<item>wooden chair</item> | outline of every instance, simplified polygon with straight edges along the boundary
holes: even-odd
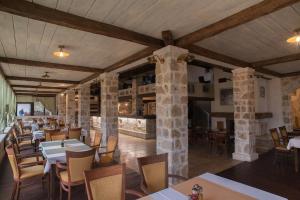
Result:
[[[276,128],[272,128],[274,129],[270,129],[271,136],[274,144],[275,152],[275,157],[274,162],[277,163],[278,163],[278,159],[281,158],[281,160],[285,160],[290,157],[293,155],[291,155],[292,151],[287,149],[286,146],[285,146],[281,143],[280,138],[278,132]]]
[[[76,139],[80,141],[81,132],[82,128],[69,128],[68,131],[68,138],[71,139]]]
[[[174,178],[183,180],[187,180],[186,178],[181,176],[170,174],[168,174],[168,155],[167,153],[165,154],[155,155],[151,156],[143,157],[137,159],[138,161],[139,170],[141,175],[141,188],[144,193],[149,194],[154,193],[163,189],[168,188],[169,184],[169,182],[168,178]]]
[[[108,167],[99,168],[84,172],[85,181],[86,189],[88,197],[88,200],[125,200],[125,194],[130,194],[140,198],[145,195],[141,193],[133,190],[126,189],[125,177],[125,173],[126,169],[125,164],[120,165],[116,165]]]
[[[228,154],[228,147],[229,143],[228,145],[229,138],[228,134],[225,132],[221,132],[223,133],[216,133],[215,135],[215,139],[216,145],[220,153],[221,153],[225,152],[227,156]]]
[[[68,194],[68,200],[71,200],[71,190],[72,186],[75,186],[84,184],[84,176],[83,174],[85,170],[91,170],[94,162],[95,154],[95,149],[90,149],[92,150],[82,152],[78,152],[66,151],[66,155],[67,165],[62,164],[58,162],[56,164],[56,168],[57,174],[60,180],[60,199],[62,199],[62,194],[63,190],[67,192]]]
[[[34,162],[19,163],[18,161],[21,159],[25,159],[20,156],[16,155],[12,146],[10,145],[6,147],[6,149],[7,155],[12,169],[14,181],[14,186],[13,191],[11,196],[11,200],[16,199],[18,200],[21,187],[26,187],[22,185],[24,181],[27,181],[34,178],[41,177],[42,181],[44,180],[44,166],[45,162],[42,160]],[[39,159],[38,157],[40,156],[36,156],[37,161]],[[28,185],[29,186],[33,184]]]
[[[284,146],[287,146],[289,141],[289,138],[288,133],[285,126],[280,127],[278,128],[280,133],[281,138]]]
[[[57,131],[55,132],[50,132],[50,137],[51,141],[61,140],[65,140],[66,138],[66,134],[63,132]]]
[[[21,135],[18,130],[14,127],[12,130],[12,135],[17,145],[19,151],[30,149],[33,149],[34,147],[34,143],[32,139],[33,139],[32,134],[25,134]]]
[[[110,136],[108,137],[107,146],[102,148],[106,148],[106,151],[101,151],[101,150],[98,152],[99,158],[99,164],[103,166],[104,165],[108,165],[113,164],[114,160],[114,155],[117,147],[118,141],[118,140],[117,136]]]
[[[97,150],[97,152],[100,147],[102,138],[102,134],[100,132],[94,131],[93,133],[95,134],[90,134],[90,138],[89,139],[91,140],[87,141],[87,145],[88,145],[93,148],[96,148]]]
[[[51,135],[60,133],[60,129],[53,129],[55,130],[49,129],[44,129],[45,137],[45,141],[53,141],[51,139]]]

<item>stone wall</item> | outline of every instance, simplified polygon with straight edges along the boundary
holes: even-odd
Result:
[[[66,124],[71,124],[69,125],[75,124],[75,114],[76,108],[75,95],[75,91],[73,90],[67,90],[66,93]]]
[[[109,135],[113,135],[118,136],[118,74],[112,73],[104,73],[100,75],[101,85],[101,124],[102,140],[102,144],[106,146],[107,139]]]
[[[141,80],[133,79],[132,82],[132,116],[136,116],[141,114],[142,104],[142,98],[139,98],[138,95],[138,86],[141,82]]]
[[[66,116],[66,95],[64,93],[60,93],[62,94],[58,94],[56,97],[57,107],[57,112],[59,119],[63,120],[65,123],[66,118],[65,120]]]
[[[90,126],[90,84],[84,84],[86,85],[81,85],[78,91],[78,125],[89,132]]]
[[[188,118],[187,109],[188,103],[187,80],[187,65],[185,61],[177,62],[177,58],[181,55],[189,53],[184,49],[172,46],[168,46],[154,52],[154,55],[164,59],[162,62],[158,60],[156,64],[156,115],[157,153],[168,153],[169,169],[169,173],[187,176],[188,174]]]
[[[293,76],[295,77],[290,77],[282,78],[282,99],[283,117],[283,121],[285,126],[287,127],[288,131],[292,131],[293,127],[293,114],[291,104],[291,96],[299,87],[300,89],[300,76]]]
[[[249,68],[239,68],[232,71],[233,73],[233,84],[234,110],[235,132],[235,151],[233,154],[233,158],[237,160],[247,161],[251,161],[257,159],[258,155],[255,151],[255,118],[255,111],[254,78],[254,70]]]

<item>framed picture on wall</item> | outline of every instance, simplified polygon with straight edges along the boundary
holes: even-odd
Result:
[[[228,88],[224,89],[220,89],[220,105],[233,105],[233,89],[231,88]]]
[[[260,95],[260,97],[264,98],[265,96],[265,87],[261,86],[259,91]]]

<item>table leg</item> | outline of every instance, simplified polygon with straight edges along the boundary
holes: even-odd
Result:
[[[294,152],[295,156],[294,154],[295,158],[295,172],[298,173],[299,168],[298,155],[298,149],[296,148],[295,147]]]

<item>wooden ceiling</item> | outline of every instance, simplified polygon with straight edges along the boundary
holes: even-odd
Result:
[[[90,80],[104,71],[113,71],[152,54],[153,51],[171,43],[189,49],[192,53],[236,66],[245,67],[253,67],[259,72],[279,77],[298,75],[300,61],[300,53],[296,46],[287,44],[286,39],[292,35],[294,29],[299,28],[300,20],[300,5],[299,0],[197,0],[163,0],[141,0],[85,0],[83,4],[81,0],[33,0],[29,1],[15,0],[0,0],[0,62],[3,71],[10,83],[18,93],[21,89],[32,90],[37,88],[41,82],[43,87],[67,88],[74,84]],[[53,56],[53,52],[58,49],[58,45],[65,45],[66,49],[71,55],[63,60]],[[49,72],[50,78],[46,80],[40,79],[44,72]],[[39,90],[47,92],[48,88],[39,88]]]

